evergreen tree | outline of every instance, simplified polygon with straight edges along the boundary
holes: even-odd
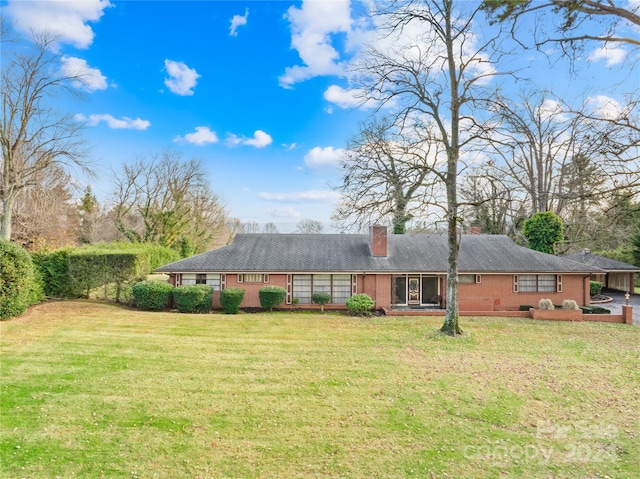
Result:
[[[523,227],[523,235],[527,238],[530,248],[544,253],[555,254],[556,244],[563,242],[563,223],[561,218],[551,211],[545,211],[536,213],[526,220]]]

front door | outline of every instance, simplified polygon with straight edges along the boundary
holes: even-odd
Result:
[[[420,304],[420,277],[409,277],[408,282],[408,304]]]

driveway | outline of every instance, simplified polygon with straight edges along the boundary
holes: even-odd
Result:
[[[603,289],[602,294],[611,297],[614,301],[607,303],[599,304],[599,305],[611,311],[611,314],[622,314],[622,305],[626,305],[625,294],[626,293],[608,289]],[[640,325],[640,294],[631,294],[629,300],[629,305],[633,307],[633,321],[634,325]]]

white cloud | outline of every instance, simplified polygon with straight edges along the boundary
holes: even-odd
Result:
[[[268,134],[261,130],[256,130],[253,137],[249,138],[245,137],[242,137],[232,133],[227,134],[226,142],[228,146],[233,146],[242,145],[253,146],[257,148],[262,148],[268,146],[273,142],[272,137]]]
[[[195,69],[189,68],[185,63],[165,59],[165,68],[169,76],[164,82],[171,92],[183,96],[190,96],[194,94],[193,90],[197,84],[197,80],[201,75],[198,74]]]
[[[265,213],[266,213],[273,217],[280,218],[301,218],[301,213],[293,207],[283,207],[281,208],[268,208],[264,209]]]
[[[247,24],[247,21],[249,12],[246,8],[244,16],[240,15],[233,15],[230,25],[230,36],[237,36],[237,31],[238,27],[242,26]]]
[[[595,62],[602,60],[606,61],[606,66],[609,67],[614,66],[623,62],[626,58],[628,54],[627,50],[619,46],[610,47],[606,45],[606,44],[596,49],[589,55],[588,60]]]
[[[356,107],[360,102],[357,97],[363,92],[359,89],[352,89],[348,90],[336,85],[331,85],[325,91],[323,95],[324,99],[335,104],[339,107],[344,109]]]
[[[598,96],[588,97],[585,104],[597,115],[603,118],[612,120],[620,118],[621,115],[624,109],[621,103],[605,95],[596,95]]]
[[[34,0],[30,1],[10,0],[3,8],[3,14],[7,15],[15,24],[18,30],[27,33],[36,32],[49,34],[56,39],[57,43],[66,43],[82,49],[89,47],[94,40],[94,31],[85,23],[98,21],[104,13],[105,9],[112,6],[108,0],[88,0],[78,1],[56,0]]]
[[[244,140],[243,144],[256,147],[257,148],[262,148],[268,146],[273,142],[272,137],[268,134],[261,130],[256,130],[254,134],[253,138],[251,138]]]
[[[342,33],[350,34],[352,23],[350,16],[350,0],[324,1],[304,0],[300,9],[292,5],[285,16],[290,22],[292,35],[291,47],[297,50],[303,65],[296,65],[286,68],[284,73],[279,79],[281,87],[289,88],[296,83],[320,75],[343,75],[344,68],[340,61],[340,54],[334,47],[332,43],[332,35]]]
[[[345,150],[340,148],[336,149],[332,147],[327,147],[323,148],[319,147],[315,147],[308,151],[304,158],[304,163],[308,168],[319,172],[336,173],[341,169],[341,162],[345,157]]]
[[[106,89],[108,85],[105,76],[101,73],[99,69],[88,67],[86,60],[74,57],[69,57],[65,56],[61,58],[61,71],[64,76],[77,78],[72,81],[72,85],[77,88],[82,88],[91,92],[93,91]]]
[[[262,192],[258,194],[259,197],[265,200],[287,203],[289,202],[298,203],[333,202],[337,201],[341,196],[338,192],[327,190],[307,190],[309,191],[295,192],[274,193]]]
[[[174,142],[185,142],[196,145],[201,146],[209,144],[218,143],[219,140],[215,132],[204,126],[199,126],[195,128],[195,132],[186,134],[184,137],[178,136],[174,139]]]
[[[374,100],[370,99],[365,100],[366,94],[362,89],[345,89],[337,85],[332,85],[327,88],[323,94],[325,100],[343,109],[356,108],[370,109],[375,107],[376,103]],[[384,106],[387,108],[396,104],[396,101],[390,101]],[[326,108],[329,114],[333,113],[332,109]]]
[[[147,120],[143,120],[139,118],[135,119],[132,119],[128,117],[123,117],[122,119],[118,119],[109,114],[93,114],[88,117],[79,113],[75,118],[77,121],[86,122],[88,126],[97,126],[99,123],[104,122],[112,129],[124,129],[145,130],[152,124]]]

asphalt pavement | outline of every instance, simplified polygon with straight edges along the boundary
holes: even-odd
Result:
[[[610,310],[612,314],[622,314],[622,306],[626,304],[625,293],[623,292],[607,289],[603,289],[602,294],[612,298],[612,302],[597,304],[600,306]],[[640,325],[640,294],[630,294],[629,305],[633,307],[633,321],[634,325]]]

